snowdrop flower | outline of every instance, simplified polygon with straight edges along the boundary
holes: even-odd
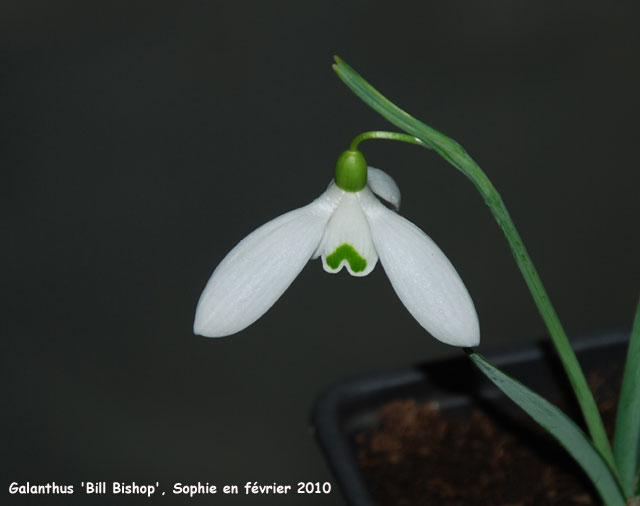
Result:
[[[432,335],[444,343],[457,346],[476,346],[479,341],[479,324],[472,300],[459,276],[447,258],[430,238],[416,226],[385,206],[375,195],[379,196],[398,211],[400,203],[400,191],[391,177],[382,171],[367,166],[362,154],[356,150],[348,150],[341,155],[337,163],[335,179],[321,196],[306,206],[287,213],[263,225],[244,239],[225,257],[212,274],[198,302],[193,332],[208,337],[221,337],[239,332],[260,318],[286,290],[310,259],[321,257],[324,271],[337,274],[344,266],[352,276],[365,276],[373,270],[379,258],[399,298],[418,322]]]

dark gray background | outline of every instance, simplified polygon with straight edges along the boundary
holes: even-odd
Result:
[[[264,318],[237,336],[215,340],[193,336],[191,329],[196,300],[213,268],[240,239],[265,221],[318,197],[330,180],[336,158],[359,131],[391,127],[356,98],[331,71],[332,54],[339,54],[393,101],[463,144],[499,188],[569,333],[631,323],[640,278],[639,205],[637,152],[640,76],[637,2],[504,2],[219,2],[215,1],[3,2],[0,14],[3,48],[0,80],[2,271],[2,342],[5,436],[4,487],[12,481],[75,483],[85,480],[160,481],[167,491],[173,482],[207,481],[213,483],[325,481],[332,479],[312,436],[307,418],[315,396],[329,383],[355,374],[461,353],[428,337],[397,300],[380,266],[365,279],[326,275],[318,261],[312,262]],[[545,331],[496,223],[469,181],[434,154],[413,146],[374,142],[362,146],[370,164],[390,172],[403,190],[402,214],[423,228],[448,255],[469,287],[480,317],[484,350],[500,344],[531,341]],[[151,502],[195,504],[342,504],[338,492],[323,498],[212,497],[189,501],[166,497]],[[13,498],[15,504],[68,504],[69,499]],[[144,504],[140,498],[106,497],[105,504]],[[77,504],[100,504],[102,499],[75,496]]]

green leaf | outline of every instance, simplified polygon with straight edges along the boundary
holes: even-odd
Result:
[[[481,355],[472,351],[468,352],[469,357],[480,370],[499,388],[538,423],[548,431],[568,452],[584,470],[591,480],[607,506],[625,506],[626,502],[615,476],[611,469],[581,429],[564,413],[558,408],[519,382],[498,369]]]
[[[333,67],[340,79],[367,104],[393,124],[422,141],[448,161],[469,178],[481,194],[503,232],[534,301],[547,327],[551,338],[574,391],[590,433],[596,447],[611,466],[615,466],[613,454],[596,404],[578,361],[544,287],[513,222],[498,192],[483,171],[457,142],[413,117],[387,99],[341,59],[335,56],[336,63]]]
[[[617,413],[614,443],[614,456],[618,469],[622,486],[628,498],[634,494],[635,481],[638,477],[638,473],[640,446],[640,302],[639,300],[632,329],[619,401]]]

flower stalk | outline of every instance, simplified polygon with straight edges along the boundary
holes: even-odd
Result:
[[[410,135],[395,132],[381,131],[367,131],[355,137],[350,146],[350,150],[354,151],[358,149],[359,144],[365,140],[374,139],[382,139],[400,141],[428,148],[430,147],[418,138]]]

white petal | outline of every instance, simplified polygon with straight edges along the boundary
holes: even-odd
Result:
[[[346,192],[328,223],[323,237],[314,256],[322,256],[323,269],[330,273],[337,273],[345,266],[350,274],[356,276],[365,276],[374,269],[378,259],[371,237],[369,225],[361,207],[358,196],[362,192],[371,193],[366,187],[359,193]]]
[[[343,192],[334,186],[328,189],[323,195],[307,206],[287,213],[263,225],[240,242],[220,263],[207,283],[198,303],[194,325],[194,333],[209,337],[222,337],[241,331],[265,313],[291,284],[315,251],[322,237],[328,220],[342,197]]]
[[[382,170],[371,167],[368,167],[367,176],[367,184],[373,193],[374,193],[393,206],[396,211],[398,211],[400,206],[401,197],[399,188],[391,176]]]
[[[388,209],[374,198],[363,200],[363,208],[371,226],[372,237],[382,264],[398,296],[409,311],[424,328],[435,337],[446,344],[470,347],[478,344],[480,337],[478,318],[471,298],[461,279],[448,259],[431,239],[415,225]]]

